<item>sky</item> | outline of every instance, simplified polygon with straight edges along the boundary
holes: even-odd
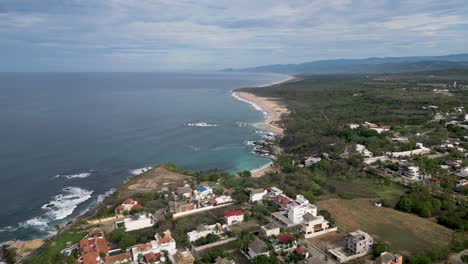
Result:
[[[433,55],[442,55],[468,52],[468,0],[241,0],[30,0],[0,0],[0,71],[146,71],[213,70],[283,63],[297,63],[322,59]]]

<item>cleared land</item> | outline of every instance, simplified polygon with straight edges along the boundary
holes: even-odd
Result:
[[[452,231],[431,221],[411,214],[405,213],[388,208],[378,208],[373,205],[374,200],[370,199],[330,199],[317,202],[317,206],[322,209],[328,210],[332,215],[343,234],[357,229],[361,229],[371,234],[376,240],[383,241],[389,244],[393,252],[398,252],[402,254],[420,254],[431,248],[443,246],[447,246],[451,239]]]

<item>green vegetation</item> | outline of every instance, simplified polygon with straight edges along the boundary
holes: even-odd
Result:
[[[194,245],[196,246],[200,246],[216,242],[220,240],[220,237],[217,235],[213,234],[209,234],[205,237],[203,237],[193,242]]]
[[[125,231],[123,228],[116,228],[109,234],[109,238],[121,248],[127,248],[131,246],[136,244],[138,238],[134,235]]]
[[[67,242],[72,242],[72,244],[76,243],[84,237],[87,233],[82,232],[80,233],[66,233],[60,234],[50,239],[46,240],[45,244],[34,253],[28,261],[28,263],[75,263],[76,259],[75,255],[73,254],[67,258],[59,252],[65,248]]]

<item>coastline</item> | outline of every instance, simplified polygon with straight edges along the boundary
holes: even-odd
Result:
[[[233,91],[232,96],[241,101],[245,102],[249,104],[257,110],[263,112],[265,119],[261,122],[254,124],[257,126],[268,131],[276,136],[282,136],[285,130],[278,124],[281,120],[282,116],[289,113],[289,111],[285,105],[280,102],[277,98],[263,97],[255,95],[252,93],[241,91]],[[273,165],[273,162],[270,162],[260,167],[252,170],[251,171],[252,177],[261,177],[267,173],[270,172],[276,171],[276,169]],[[296,76],[288,76],[288,78],[274,83],[263,85],[257,86],[258,88],[263,87],[268,87],[282,84],[296,79]]]

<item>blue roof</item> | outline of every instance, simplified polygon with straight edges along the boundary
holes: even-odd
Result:
[[[199,188],[198,186],[196,190],[199,192],[203,192],[207,190],[206,187],[202,186],[199,186]]]

